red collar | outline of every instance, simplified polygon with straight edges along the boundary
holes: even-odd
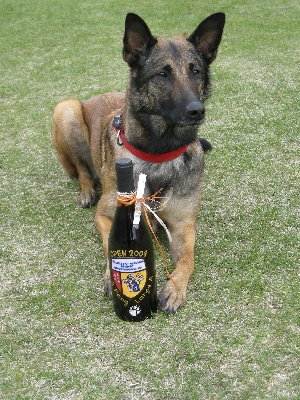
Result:
[[[121,117],[115,117],[113,122],[113,126],[115,127],[117,134],[117,142],[120,146],[123,145],[130,152],[137,157],[145,161],[156,163],[160,163],[170,161],[178,157],[184,153],[188,149],[188,145],[183,146],[170,152],[164,153],[155,154],[151,153],[147,153],[140,150],[131,145],[125,138],[124,129],[122,125],[121,126],[122,121]]]

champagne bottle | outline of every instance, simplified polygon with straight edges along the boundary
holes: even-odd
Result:
[[[143,215],[141,215],[140,205],[136,203],[129,205],[125,205],[122,201],[118,200],[116,209],[110,232],[108,246],[108,254],[111,273],[112,291],[115,312],[118,317],[124,320],[131,321],[141,321],[152,316],[152,313],[157,311],[157,293],[154,252],[152,240],[150,232]],[[133,171],[133,164],[130,158],[119,158],[116,163],[117,187],[119,193],[125,195],[129,195],[134,192]]]

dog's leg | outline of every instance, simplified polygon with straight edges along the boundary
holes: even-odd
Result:
[[[161,212],[160,216],[166,223],[170,232],[172,240],[170,243],[170,252],[175,265],[175,269],[171,275],[173,279],[169,279],[158,296],[161,309],[168,313],[173,313],[182,306],[186,298],[186,292],[189,279],[194,269],[194,249],[196,237],[196,224],[200,206],[200,195],[197,190],[192,197],[188,199],[185,197],[180,199],[174,196],[167,205],[165,209]]]
[[[95,222],[96,226],[102,237],[103,241],[103,249],[105,257],[107,261],[106,269],[104,279],[104,294],[108,296],[112,296],[111,280],[109,264],[108,257],[108,239],[112,221],[111,218],[101,215],[97,215],[96,213]]]
[[[57,151],[61,163],[68,174],[78,180],[81,187],[81,192],[79,197],[79,201],[83,207],[89,207],[96,203],[97,193],[95,189],[98,179],[91,156],[89,146],[89,132],[83,117],[81,105],[80,101],[75,99],[71,99],[60,103],[55,108],[53,117],[54,123],[52,131],[52,142]]]
[[[173,313],[182,306],[186,298],[186,291],[189,279],[194,269],[194,256],[195,234],[195,224],[193,223],[186,224],[184,221],[173,226],[169,226],[169,228],[172,238],[170,245],[171,254],[176,267],[172,274],[172,281],[171,279],[167,282],[158,296],[161,309],[168,313]]]
[[[103,250],[107,264],[104,279],[104,291],[105,295],[110,296],[112,295],[111,278],[109,265],[108,254],[108,240],[112,222],[113,215],[115,208],[116,196],[113,190],[112,194],[103,194],[100,199],[98,203],[95,218],[95,223],[96,227],[102,238],[103,244]]]

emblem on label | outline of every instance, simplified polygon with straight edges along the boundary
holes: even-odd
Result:
[[[122,294],[128,298],[132,298],[138,295],[143,289],[145,285],[147,277],[146,267],[144,259],[132,259],[120,258],[116,259],[112,258],[112,270],[113,280],[115,285]]]

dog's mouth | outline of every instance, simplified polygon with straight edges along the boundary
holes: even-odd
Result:
[[[204,115],[203,117],[196,119],[189,119],[183,118],[173,123],[175,127],[176,126],[181,127],[198,126],[204,123],[205,117]]]

